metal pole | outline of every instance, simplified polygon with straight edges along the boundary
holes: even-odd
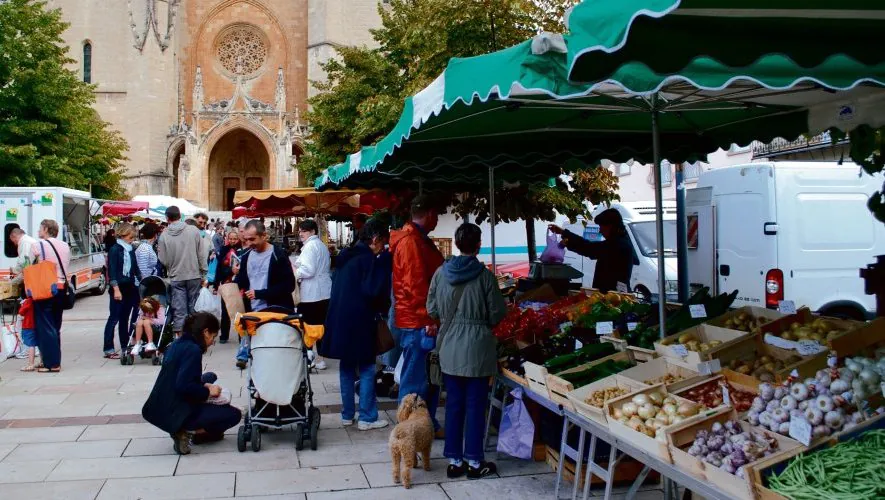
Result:
[[[418,194],[421,195],[423,194],[423,178],[418,178]]]
[[[666,335],[665,317],[666,287],[665,279],[664,242],[662,196],[662,182],[660,165],[661,165],[658,121],[659,113],[657,105],[658,97],[656,93],[651,99],[652,108],[651,113],[652,125],[653,159],[654,176],[656,227],[658,278],[658,303],[660,335],[663,339]]]
[[[494,167],[489,166],[489,209],[491,229],[491,254],[492,272],[496,274],[496,257],[495,234],[496,219],[495,196]]]
[[[684,164],[680,163],[676,165],[675,181],[676,187],[677,223],[676,229],[677,243],[677,261],[678,299],[680,303],[686,303],[689,297],[689,284],[687,254],[687,219],[685,205]]]

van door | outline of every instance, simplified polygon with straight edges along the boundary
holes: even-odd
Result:
[[[32,193],[0,193],[0,214],[3,218],[3,229],[2,233],[3,243],[3,252],[0,258],[0,276],[8,276],[18,256],[18,249],[11,241],[9,237],[10,233],[13,229],[20,228],[33,237],[37,236],[31,229],[32,211]]]
[[[761,165],[729,170],[726,176],[717,176],[713,188],[717,225],[716,233],[718,265],[716,269],[720,293],[729,293],[735,290],[739,291],[733,307],[752,306],[765,307],[766,274],[777,267],[777,239],[776,200],[774,194],[774,174],[771,165]]]
[[[686,207],[688,246],[688,254],[687,258],[689,283],[693,286],[709,287],[712,293],[717,293],[718,289],[716,247],[715,214],[712,187],[706,187],[686,190]]]

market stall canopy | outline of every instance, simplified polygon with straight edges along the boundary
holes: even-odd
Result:
[[[235,193],[234,202],[238,204],[233,213],[234,218],[241,217],[311,215],[320,214],[338,216],[348,218],[358,213],[372,214],[375,210],[389,207],[396,199],[394,195],[379,191],[355,190],[332,190],[319,192],[312,188],[294,188],[281,190],[239,191]]]
[[[101,207],[102,215],[107,216],[121,216],[132,215],[139,212],[144,212],[146,213],[149,208],[149,203],[141,201],[124,201],[118,202],[104,203]]]
[[[162,195],[137,195],[132,200],[136,202],[147,202],[151,210],[157,212],[162,216],[168,206],[176,206],[180,209],[183,216],[192,216],[197,213],[206,211],[206,209],[198,207],[185,199]]]

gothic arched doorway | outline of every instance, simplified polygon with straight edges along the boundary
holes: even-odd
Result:
[[[269,154],[260,139],[245,129],[236,129],[227,133],[216,142],[210,154],[208,168],[209,210],[232,210],[234,193],[238,190],[251,190],[267,188],[269,183]]]

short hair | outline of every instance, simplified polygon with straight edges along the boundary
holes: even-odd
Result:
[[[178,206],[173,205],[168,207],[165,211],[165,215],[168,220],[173,222],[180,220],[181,216],[181,212]]]
[[[133,225],[129,223],[124,222],[117,226],[116,233],[117,237],[121,239],[129,235],[135,235],[135,229]]]
[[[455,234],[455,243],[457,248],[463,253],[472,254],[478,251],[482,235],[481,229],[477,225],[470,223],[464,223],[457,228]]]
[[[209,218],[208,215],[202,212],[198,212],[192,217],[195,219],[201,219],[199,218],[205,219],[208,221]]]
[[[311,231],[318,234],[319,232],[319,228],[316,222],[312,219],[304,219],[299,225],[299,229],[303,231]]]
[[[160,229],[158,225],[152,222],[144,224],[140,231],[140,238],[148,240],[156,236]]]
[[[358,237],[359,241],[366,243],[371,242],[375,237],[384,238],[389,237],[389,227],[381,221],[377,219],[371,219],[365,223],[365,225],[359,230]]]
[[[185,224],[193,226],[196,226],[196,220],[192,218],[189,218],[185,220]]]
[[[20,236],[25,234],[24,230],[23,230],[20,228],[15,228],[10,231],[10,236]]]
[[[40,226],[48,233],[50,237],[57,237],[59,233],[59,227],[58,223],[54,220],[50,219],[45,219],[41,221]]]
[[[257,219],[252,219],[247,222],[244,229],[247,230],[251,228],[255,230],[258,235],[266,235],[266,229],[264,223]]]
[[[437,208],[430,197],[426,195],[419,195],[412,199],[410,208],[412,217],[424,217],[430,212],[437,209]]]

